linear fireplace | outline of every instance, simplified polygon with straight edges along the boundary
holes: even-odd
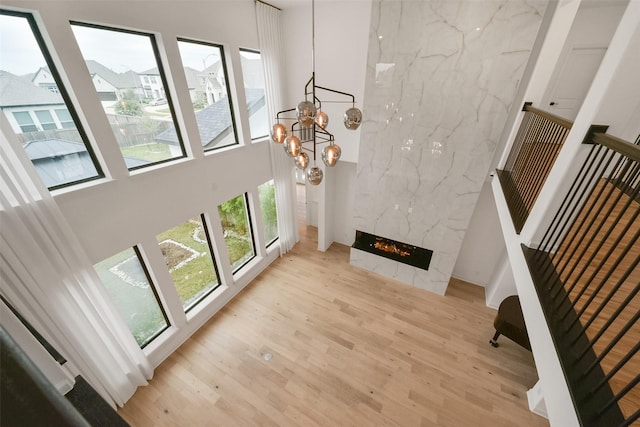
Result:
[[[356,237],[352,247],[367,252],[384,257],[422,269],[428,270],[433,252],[432,250],[422,248],[371,234],[356,229]]]

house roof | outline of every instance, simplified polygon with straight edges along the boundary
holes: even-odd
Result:
[[[228,98],[225,97],[195,113],[202,145],[207,146],[231,126],[231,118]],[[247,102],[249,110],[265,98],[263,89],[246,89]],[[158,135],[155,139],[175,144],[179,143],[174,125]]]
[[[85,146],[83,143],[52,138],[44,140],[31,141],[24,144],[24,148],[30,160],[39,160],[47,158],[53,158],[76,153],[88,152]],[[129,168],[143,165],[149,163],[146,160],[124,156],[125,163]]]
[[[80,170],[84,171],[73,178],[74,181],[90,178],[95,176],[95,169],[86,148],[83,143],[57,139],[51,139],[27,142],[24,146],[25,151],[37,170],[39,175],[48,187],[60,184],[59,169],[58,162],[63,161],[61,158],[67,155],[78,154],[77,159],[80,165],[75,165],[74,171]],[[125,156],[124,159],[128,168],[140,166],[149,163],[144,160]]]
[[[144,75],[160,75],[158,67],[154,67],[149,69],[148,69],[137,74]]]
[[[60,94],[49,91],[48,89],[36,86],[27,78],[21,77],[5,71],[0,71],[0,107],[32,106],[45,105],[64,105],[64,101]]]
[[[23,146],[30,160],[37,160],[62,156],[86,151],[86,148],[83,143],[69,141],[56,139],[49,139],[45,140],[33,141],[28,142]]]
[[[109,68],[94,60],[87,60],[86,63],[88,69],[91,75],[98,74],[116,88],[121,89],[138,87],[142,86],[139,79],[134,71],[130,70],[123,73],[117,73]]]

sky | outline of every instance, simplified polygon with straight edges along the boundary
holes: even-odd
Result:
[[[151,38],[145,35],[116,31],[107,30],[79,25],[73,25],[72,29],[85,60],[94,60],[118,73],[123,73],[129,70],[140,72],[153,68],[157,66],[151,43]],[[25,18],[12,16],[0,15],[0,69],[10,72],[17,75],[22,75],[35,72],[46,63],[34,36]],[[196,43],[179,43],[180,52],[183,64],[197,70],[202,70],[205,63],[207,67],[220,60],[220,52],[218,47]]]

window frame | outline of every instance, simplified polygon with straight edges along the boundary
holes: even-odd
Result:
[[[257,252],[255,238],[254,234],[253,222],[251,218],[251,211],[249,201],[249,196],[247,192],[245,192],[244,195],[246,214],[248,225],[248,229],[250,233],[251,240],[253,252],[253,256],[247,259],[241,264],[234,269],[232,269],[232,273],[235,274],[243,268],[251,261],[257,257]]]
[[[245,52],[257,54],[261,57],[262,53],[258,50],[254,49],[246,48],[239,47],[239,52]],[[250,138],[252,142],[259,141],[257,140],[262,140],[269,137],[269,133],[268,126],[267,127],[267,133],[264,135],[253,137],[250,133]],[[266,80],[265,83],[265,103],[267,103],[266,96]],[[247,118],[250,119],[249,111],[247,109]],[[267,111],[267,120],[269,120],[268,113]],[[244,74],[243,76],[243,86],[244,84]],[[245,104],[246,102],[246,92],[245,94]]]
[[[157,338],[172,326],[170,319],[166,311],[161,299],[155,283],[152,279],[149,269],[146,263],[141,250],[137,244],[132,247],[138,259],[151,288],[160,310],[165,320],[166,326],[158,331],[147,340],[140,348],[143,349]]]
[[[234,101],[230,87],[231,85],[226,59],[225,49],[224,46],[216,43],[182,37],[176,37],[176,43],[182,42],[185,43],[189,43],[218,48],[220,52],[221,62],[221,66],[224,72],[226,87],[227,97],[229,100],[229,107],[231,119],[231,123],[235,141],[235,143],[219,147],[213,147],[206,149],[200,136],[200,145],[205,153],[212,152],[217,150],[240,145],[240,143],[235,114]],[[184,73],[184,65],[181,57],[181,63]],[[195,117],[195,112],[191,109],[191,110]]]
[[[104,170],[95,153],[94,148],[84,128],[84,124],[77,113],[75,107],[59,73],[34,17],[33,13],[16,11],[0,8],[0,15],[4,15],[25,18],[31,30],[45,62],[58,88],[58,92],[65,104],[65,106],[71,116],[79,135],[96,170],[95,176],[48,187],[50,192],[103,178],[105,177]]]
[[[73,20],[69,21],[70,26],[81,26],[101,30],[118,32],[148,37],[151,42],[151,45],[165,93],[164,95],[172,117],[172,123],[175,128],[178,141],[180,145],[181,152],[181,156],[173,157],[166,159],[128,168],[130,172],[174,161],[188,157],[183,135],[182,129],[180,128],[173,102],[170,88],[167,80],[156,37],[154,33],[128,29],[102,24],[96,24]],[[83,59],[86,63],[87,59],[82,55]],[[77,40],[74,35],[74,40]],[[120,150],[121,155],[124,156]]]
[[[223,284],[221,278],[218,268],[213,245],[206,219],[205,214],[203,213],[198,215],[207,241],[207,247],[213,264],[213,268],[217,284],[206,292],[201,295],[196,299],[191,302],[188,306],[184,306],[184,300],[183,302],[179,296],[185,315],[189,313],[189,311],[196,307]],[[172,275],[172,280],[175,288],[175,282]],[[183,223],[177,225],[182,225]],[[169,272],[170,276],[171,272]]]
[[[39,122],[40,128],[44,131],[49,130],[58,129],[58,126],[52,114],[51,115],[51,110],[47,109],[41,109],[37,110],[33,110]],[[48,115],[49,121],[42,121],[44,115]]]
[[[216,290],[222,286],[222,282],[220,274],[218,268],[212,239],[210,233],[207,220],[205,214],[201,212],[200,216],[201,224],[207,240],[207,244],[211,258],[213,263],[214,273],[216,277],[217,281],[217,285],[204,294],[185,309],[185,315],[192,309],[201,303],[204,299],[210,295]]]

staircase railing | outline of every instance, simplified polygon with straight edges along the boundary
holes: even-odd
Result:
[[[640,135],[634,145],[610,135],[596,133],[591,138],[594,145],[539,245],[535,248],[522,247],[564,371],[581,424],[585,426],[627,426],[637,422],[640,416],[640,333],[640,295]]]
[[[520,232],[536,200],[562,146],[572,126],[572,122],[533,107],[530,103],[525,103],[523,109],[525,113],[505,165],[502,170],[497,171],[509,209],[516,232]]]

